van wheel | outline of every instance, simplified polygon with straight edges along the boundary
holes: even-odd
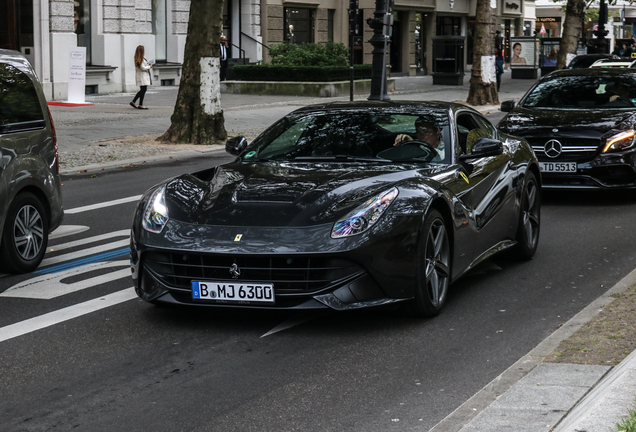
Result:
[[[9,207],[0,244],[0,265],[5,272],[16,273],[24,273],[34,271],[41,262],[45,253],[48,239],[49,224],[43,206],[36,196],[30,193],[22,193],[16,197]]]

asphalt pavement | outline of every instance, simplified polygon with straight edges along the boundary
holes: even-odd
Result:
[[[619,293],[636,282],[635,270],[560,328],[433,428],[433,432],[472,432],[495,431],[534,432],[545,431],[568,432],[617,432],[616,425],[636,403],[636,350],[617,366],[579,365],[548,363],[542,362],[559,344],[592,318]],[[63,174],[88,173],[145,163],[176,161],[191,157],[213,157],[224,153],[223,146],[160,145],[149,139],[166,131],[170,125],[170,119],[178,91],[177,87],[149,87],[144,104],[149,110],[136,110],[129,105],[134,93],[86,96],[90,106],[50,106],[57,131]],[[242,135],[253,138],[274,121],[301,106],[333,100],[349,100],[349,96],[336,98],[314,98],[260,95],[221,94],[221,103],[229,136]],[[413,100],[466,101],[469,90],[469,73],[461,86],[433,85],[431,76],[395,77],[395,92],[388,95],[393,100]],[[536,80],[512,79],[507,70],[503,77],[499,100],[519,99]],[[474,107],[484,113],[499,111],[497,106]],[[354,100],[365,100],[369,94],[354,95]]]

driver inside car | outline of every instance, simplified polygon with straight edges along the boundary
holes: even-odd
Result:
[[[445,147],[443,141],[441,140],[442,130],[432,118],[421,116],[416,119],[415,124],[416,134],[415,141],[419,141],[430,144],[437,152],[440,160],[444,160],[445,156]],[[414,140],[407,134],[399,134],[395,139],[394,146],[399,146]]]

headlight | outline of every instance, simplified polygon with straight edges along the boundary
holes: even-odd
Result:
[[[633,130],[629,130],[617,134],[607,139],[607,143],[604,148],[603,153],[621,151],[631,148],[634,145],[636,132]]]
[[[392,202],[398,195],[398,189],[394,187],[370,199],[363,204],[352,211],[343,218],[335,223],[331,235],[332,238],[339,238],[359,234],[365,231],[375,224]]]
[[[143,216],[142,225],[145,230],[155,233],[160,233],[165,225],[168,221],[168,210],[165,203],[165,185],[155,190],[147,201]]]

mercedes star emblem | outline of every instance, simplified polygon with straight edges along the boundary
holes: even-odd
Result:
[[[233,279],[238,279],[238,278],[240,275],[240,270],[235,262],[229,269],[230,274],[232,275]]]
[[[546,155],[547,156],[551,158],[555,158],[561,155],[562,151],[562,145],[558,140],[552,139],[548,141],[547,141],[544,147],[544,151]]]

